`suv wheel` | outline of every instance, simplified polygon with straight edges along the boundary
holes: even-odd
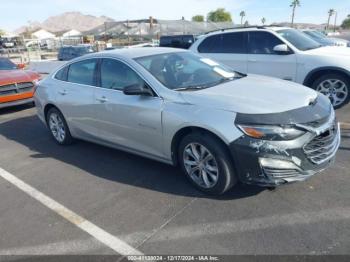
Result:
[[[66,122],[62,114],[59,110],[55,108],[51,108],[47,114],[47,124],[49,128],[51,134],[54,139],[58,144],[62,145],[66,145],[71,144],[73,140]]]
[[[219,140],[209,135],[204,135],[197,133],[193,133],[186,136],[181,142],[179,148],[179,161],[183,170],[190,182],[200,190],[210,194],[219,195],[224,193],[233,187],[237,183],[237,179],[234,173],[233,165],[229,155],[222,144]]]
[[[312,86],[312,88],[321,93],[327,96],[330,100],[334,108],[337,109],[349,102],[350,98],[350,81],[346,78],[340,74],[334,73],[336,74],[328,74],[323,76],[316,80]]]

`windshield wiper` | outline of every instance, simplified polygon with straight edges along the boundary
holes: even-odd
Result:
[[[307,51],[317,49],[323,47],[323,45],[318,45],[320,46],[306,48],[304,51]]]
[[[228,78],[224,78],[220,80],[217,82],[210,84],[200,86],[202,85],[193,86],[183,87],[182,87],[174,89],[172,90],[179,91],[189,91],[205,89],[222,84],[227,82],[232,81],[236,78],[235,77],[232,77]]]
[[[206,86],[190,86],[188,87],[184,87],[173,89],[175,91],[184,91],[199,90],[209,88]]]

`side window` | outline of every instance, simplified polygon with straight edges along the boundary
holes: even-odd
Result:
[[[101,86],[102,88],[118,90],[123,90],[127,86],[135,85],[137,84],[141,84],[144,82],[130,67],[123,63],[117,60],[113,59],[103,59],[101,65]]]
[[[67,66],[63,68],[58,71],[55,76],[55,79],[63,81],[67,81],[67,76],[68,68]]]
[[[95,85],[95,78],[96,60],[94,59],[88,59],[90,60],[86,60],[74,63],[69,66],[69,68],[67,80],[69,82],[93,86]]]
[[[221,35],[212,35],[214,36],[210,36],[203,40],[203,42],[199,45],[198,50],[199,53],[216,53],[214,52],[218,49],[214,47],[216,47],[221,45]]]
[[[249,53],[252,54],[276,54],[273,50],[275,46],[282,44],[284,44],[281,40],[272,34],[267,32],[249,32]]]
[[[210,36],[203,41],[198,48],[199,53],[224,53],[243,54],[247,53],[246,42],[246,33],[244,32],[238,32],[236,33],[227,33]]]
[[[246,48],[246,33],[244,32],[238,32],[236,33],[226,33],[222,35],[222,40],[221,53],[226,53],[243,54],[247,53]]]

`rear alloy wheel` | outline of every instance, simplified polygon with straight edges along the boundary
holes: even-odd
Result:
[[[71,144],[73,139],[72,138],[65,120],[62,114],[55,108],[51,108],[48,113],[47,116],[47,123],[52,136],[57,143],[61,145],[66,145]]]
[[[315,81],[313,88],[317,91],[323,94],[329,98],[334,108],[337,109],[349,102],[350,98],[350,84],[348,79],[339,74],[329,74],[322,77]]]
[[[221,141],[210,135],[197,133],[191,133],[182,140],[179,147],[179,161],[183,170],[190,182],[200,190],[210,194],[217,195],[223,194],[230,189],[237,183],[237,179],[234,173],[233,165],[230,156]]]

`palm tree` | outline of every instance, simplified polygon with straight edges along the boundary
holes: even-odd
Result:
[[[241,11],[240,13],[241,19],[241,25],[243,25],[243,20],[246,15],[245,11]]]
[[[328,16],[327,27],[326,26],[327,30],[329,29],[330,21],[331,17],[334,15],[335,11],[334,9],[330,9],[328,12]]]
[[[266,18],[264,16],[261,20],[261,21],[264,26],[266,22]]]
[[[292,13],[292,18],[291,27],[295,26],[294,25],[295,12],[297,7],[300,7],[300,1],[298,0],[293,0],[290,5],[290,7],[294,8],[291,10],[293,10]]]

